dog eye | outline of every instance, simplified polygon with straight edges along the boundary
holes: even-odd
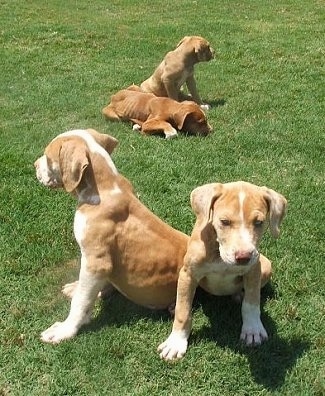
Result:
[[[260,227],[262,226],[264,222],[261,220],[255,219],[257,220],[254,220],[253,224],[255,225],[253,226]]]
[[[220,221],[223,226],[230,226],[231,225],[231,221],[227,219],[221,219]]]

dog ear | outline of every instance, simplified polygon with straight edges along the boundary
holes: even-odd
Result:
[[[176,47],[177,48],[187,40],[191,37],[190,36],[186,36],[182,38],[179,42]]]
[[[221,195],[223,186],[221,183],[211,183],[198,187],[192,191],[190,199],[191,201],[191,206],[193,211],[197,217],[198,220],[205,225],[212,222],[213,216],[213,205],[220,195]]]
[[[71,192],[77,188],[80,183],[85,170],[89,164],[86,146],[81,144],[77,146],[74,141],[68,140],[62,143],[59,154],[59,162],[62,180],[64,187],[67,192]]]
[[[262,187],[265,195],[264,196],[269,208],[269,221],[270,231],[273,237],[276,238],[280,235],[280,225],[286,213],[287,201],[285,197],[273,190],[266,187]]]
[[[213,56],[209,43],[204,40],[197,40],[195,43],[194,49],[195,53],[197,56],[198,61],[203,62],[201,61],[206,61],[210,60]]]
[[[186,117],[190,115],[191,113],[192,112],[181,107],[180,108],[176,113],[174,113],[173,117],[176,124],[177,129],[180,130],[183,128]]]
[[[110,154],[112,153],[115,148],[118,144],[118,140],[111,136],[107,134],[104,134],[100,133],[93,129],[87,129],[87,131],[91,134],[98,144],[99,144]]]
[[[193,101],[189,101],[188,100],[181,102],[176,113],[173,114],[173,119],[175,122],[178,130],[182,130],[183,127],[186,119],[188,117],[196,111],[197,111],[196,105]]]

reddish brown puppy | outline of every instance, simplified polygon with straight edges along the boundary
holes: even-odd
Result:
[[[112,96],[110,104],[101,111],[107,119],[114,121],[131,121],[136,125],[132,128],[139,130],[142,134],[149,135],[163,133],[167,139],[177,136],[179,130],[180,131],[195,135],[206,136],[213,130],[207,120],[205,113],[197,104],[192,101],[185,101],[180,103],[169,98],[157,97],[150,93],[142,93],[137,86],[132,86],[127,89],[121,90]]]

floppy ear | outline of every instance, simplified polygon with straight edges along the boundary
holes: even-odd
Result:
[[[287,202],[285,197],[273,190],[266,187],[262,187],[265,194],[265,198],[267,202],[269,209],[269,219],[270,231],[273,237],[276,238],[280,235],[280,225],[283,219],[286,212]]]
[[[77,145],[72,141],[68,141],[64,141],[60,149],[59,156],[60,172],[61,170],[62,180],[64,187],[67,192],[71,192],[77,188],[80,183],[85,170],[89,164],[87,153],[86,146],[81,144]]]
[[[210,183],[212,184],[207,184],[199,187],[193,190],[190,198],[191,202],[191,206],[193,211],[197,217],[198,221],[204,226],[210,222],[212,222],[213,216],[213,205],[220,195],[221,195],[223,186],[221,183]]]
[[[115,148],[118,144],[118,140],[111,136],[107,134],[104,134],[100,133],[93,129],[87,129],[87,130],[100,145],[110,154],[112,153]]]
[[[194,49],[195,53],[199,55],[204,49],[205,46],[204,45],[201,40],[196,40],[195,42]]]
[[[189,37],[190,36],[186,36],[184,37],[183,37],[177,45],[176,48],[180,46],[182,43],[183,45],[183,42],[187,40]]]
[[[178,130],[181,130],[183,127],[186,117],[190,115],[191,113],[190,111],[181,106],[179,109],[173,116],[175,122]]]
[[[186,118],[196,111],[196,107],[197,105],[192,101],[186,101],[188,100],[181,102],[179,106],[178,105],[178,109],[173,115],[173,119],[175,122],[178,130],[180,130],[183,128]]]

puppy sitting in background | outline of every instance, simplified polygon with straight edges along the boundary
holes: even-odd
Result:
[[[177,101],[188,100],[193,100],[204,109],[209,109],[209,105],[203,104],[200,96],[197,90],[196,83],[194,76],[194,65],[199,62],[210,61],[213,57],[213,50],[210,46],[209,42],[200,36],[185,36],[178,44],[175,50],[168,52],[163,60],[151,76],[140,85],[141,89],[145,92],[152,93],[157,96],[164,97],[168,97]],[[191,96],[184,95],[181,91],[181,88],[185,83]]]

